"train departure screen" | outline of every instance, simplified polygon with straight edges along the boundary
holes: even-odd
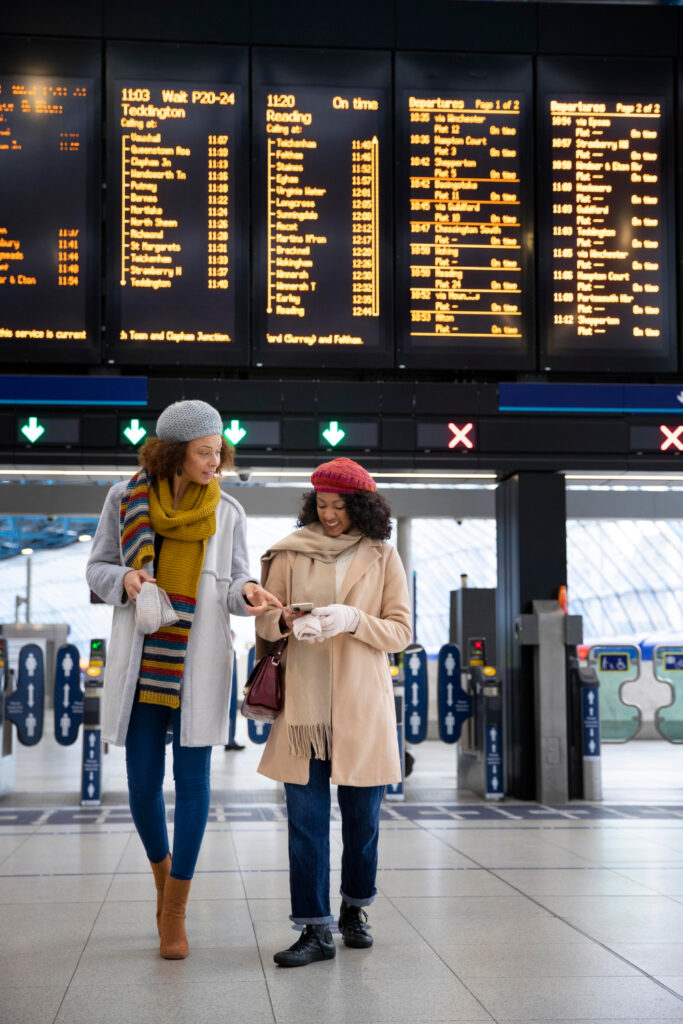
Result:
[[[527,120],[530,114],[530,68],[513,60],[510,81],[498,70],[481,82],[475,71],[482,67],[469,59],[422,63],[419,57],[401,55],[397,68],[397,106],[399,149],[398,213],[400,341],[400,363],[421,365],[520,366],[528,360],[531,349],[529,305],[531,276],[528,272],[528,147]]]
[[[541,201],[541,279],[546,319],[544,366],[580,370],[591,365],[608,369],[628,366],[665,368],[672,340],[672,187],[670,158],[671,100],[661,81],[637,83],[628,72],[623,76],[614,75],[607,88],[593,92],[543,89],[543,162],[549,172]]]
[[[310,67],[307,85],[285,68],[269,68],[264,57],[257,66],[275,81],[257,81],[253,106],[256,179],[253,192],[256,246],[255,265],[255,359],[264,363],[355,364],[382,365],[393,358],[389,352],[391,321],[391,252],[388,241],[391,211],[389,126],[391,93],[387,86],[374,84],[378,75],[351,77],[347,68],[339,67],[337,80],[328,83]],[[341,63],[337,53],[329,74]]]
[[[241,277],[247,262],[239,239],[240,205],[246,205],[246,177],[240,174],[242,138],[246,116],[246,91],[240,82],[229,78],[209,81],[182,75],[184,67],[167,76],[151,79],[145,70],[135,75],[113,74],[109,84],[109,101],[112,119],[108,168],[115,198],[116,242],[112,252],[111,284],[117,295],[111,320],[114,352],[123,361],[187,358],[216,363],[246,361],[248,349],[245,327],[239,325],[238,305],[243,323],[247,317],[248,295]]]
[[[92,284],[95,277],[92,205],[92,194],[97,178],[97,164],[93,164],[94,120],[99,102],[93,78],[50,75],[0,74],[0,358],[83,358],[99,345],[96,317],[92,316],[93,300]]]

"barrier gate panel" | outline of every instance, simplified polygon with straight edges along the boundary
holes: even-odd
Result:
[[[683,743],[683,646],[657,645],[652,652],[653,672],[654,678],[670,686],[672,698],[670,704],[658,708],[655,713],[655,727],[660,735],[671,743]]]
[[[597,645],[590,648],[588,654],[588,664],[596,671],[600,684],[600,734],[602,742],[610,743],[623,743],[633,738],[639,731],[642,721],[642,714],[640,708],[625,701],[623,691],[624,684],[639,680],[640,674],[640,649],[634,645]]]

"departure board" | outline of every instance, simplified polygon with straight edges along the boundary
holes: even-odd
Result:
[[[500,369],[533,366],[533,273],[531,268],[533,199],[531,165],[532,64],[529,58],[495,56],[495,60],[482,57],[398,54],[396,62],[397,212],[397,261],[398,359],[400,365]]]
[[[248,363],[248,103],[246,51],[218,47],[188,48],[112,45],[108,52],[108,204],[110,228],[108,334],[110,355],[119,362],[187,362],[218,365]]]
[[[666,61],[543,60],[539,61],[539,111],[541,168],[539,212],[542,367],[551,370],[666,370],[676,368],[674,240],[675,235],[672,130],[673,88],[672,69]]]
[[[391,212],[391,71],[389,54],[332,52],[275,54],[257,50],[253,60],[252,134],[254,154],[253,213],[254,360],[264,365],[384,366],[393,364]]]
[[[36,47],[0,45],[0,357],[4,361],[92,361],[99,356],[99,328],[97,314],[98,263],[95,225],[100,221],[93,206],[98,186],[99,91],[98,62],[92,47],[55,46],[49,53],[38,43]],[[33,66],[49,73],[32,73]]]

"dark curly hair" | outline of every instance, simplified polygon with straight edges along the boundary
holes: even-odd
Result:
[[[145,468],[150,475],[156,478],[173,477],[178,469],[182,468],[185,458],[188,442],[178,442],[164,441],[156,437],[149,437],[138,452],[138,463]],[[234,467],[234,448],[222,437],[221,456],[220,463],[215,475],[220,476],[222,469]]]
[[[349,494],[341,495],[351,522],[351,527],[359,530],[373,540],[388,540],[391,535],[391,509],[385,498],[377,492],[356,491]],[[316,491],[305,492],[302,498],[302,504],[296,526],[300,528],[318,521],[317,502]]]

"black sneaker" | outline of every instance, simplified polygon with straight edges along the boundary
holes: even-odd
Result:
[[[245,749],[245,746],[238,743],[233,741],[224,745],[224,750],[228,751],[229,750],[233,750],[237,751]]]
[[[339,930],[343,937],[344,943],[347,947],[356,948],[369,948],[373,943],[373,939],[366,928],[367,914],[362,908],[351,905],[342,900],[338,924]]]
[[[316,961],[333,959],[336,954],[336,948],[329,927],[325,925],[317,925],[307,924],[299,939],[288,949],[276,953],[273,958],[275,963],[284,967],[294,967],[303,966]]]

